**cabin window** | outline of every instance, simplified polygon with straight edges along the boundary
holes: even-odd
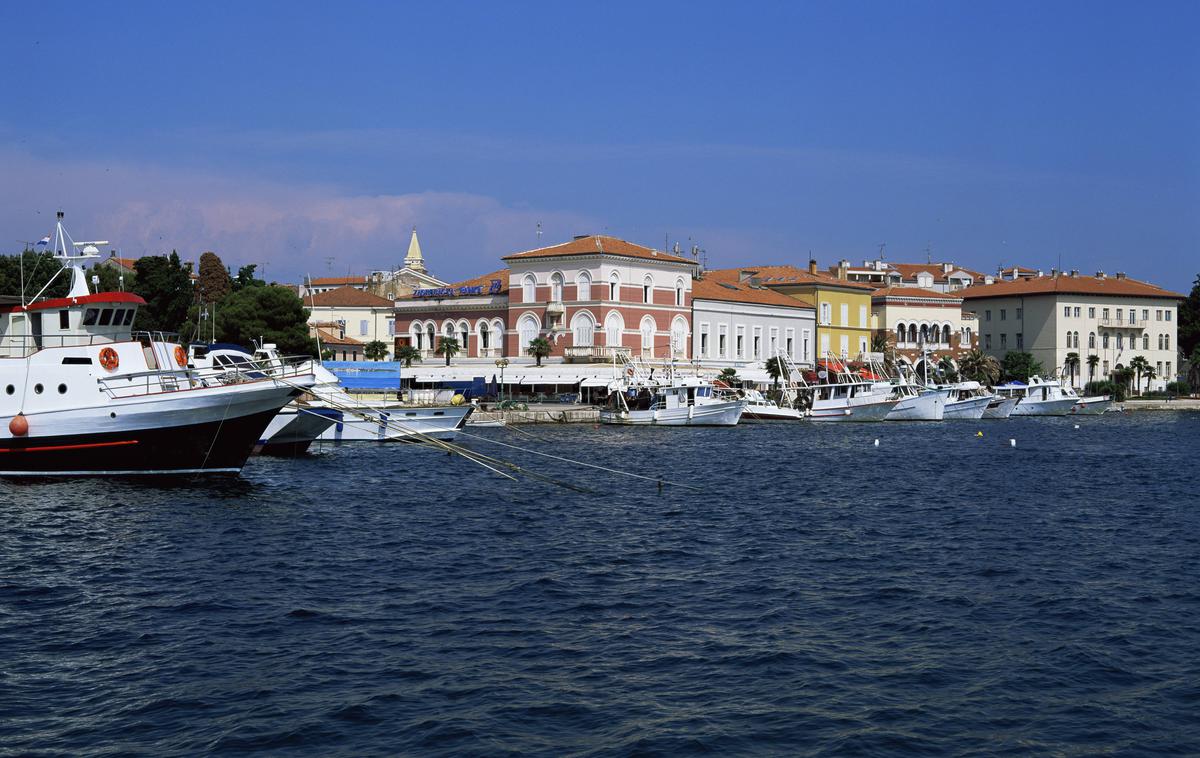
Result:
[[[69,310],[59,310],[59,326],[60,330],[65,330],[69,329]]]
[[[95,325],[100,310],[93,308],[86,309],[82,324],[85,326]]]
[[[106,308],[101,311],[99,319],[98,325],[102,326],[106,326],[110,325],[112,319],[113,309]]]
[[[128,326],[132,323],[136,310],[137,309],[130,309],[125,312],[125,314],[122,325]]]

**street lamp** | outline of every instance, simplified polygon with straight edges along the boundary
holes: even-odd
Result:
[[[502,358],[495,361],[495,365],[500,369],[501,375],[501,380],[500,394],[501,402],[503,401],[504,383],[504,370],[509,364],[508,358]]]

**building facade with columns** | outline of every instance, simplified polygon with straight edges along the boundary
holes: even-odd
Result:
[[[1078,387],[1088,381],[1106,379],[1116,368],[1127,367],[1136,356],[1142,356],[1156,372],[1148,387],[1155,390],[1178,378],[1177,327],[1178,304],[1185,296],[1121,274],[1088,276],[1072,271],[1000,281],[963,290],[960,294],[978,318],[983,351],[1001,359],[1009,351],[1027,351],[1041,362],[1046,372],[1057,371]],[[1065,369],[1069,353],[1078,355],[1079,365],[1074,370]]]
[[[890,350],[894,351],[898,361],[906,364],[923,375],[922,360],[929,360],[931,373],[942,358],[950,358],[956,365],[960,358],[977,345],[977,325],[973,314],[963,312],[963,299],[959,295],[934,290],[895,286],[877,289],[872,296],[872,314],[875,333],[885,335]]]

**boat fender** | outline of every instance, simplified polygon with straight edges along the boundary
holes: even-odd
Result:
[[[174,350],[174,358],[178,366],[182,367],[186,367],[187,363],[187,356],[182,346],[177,345]]]
[[[22,414],[18,414],[11,419],[9,425],[9,432],[15,437],[21,437],[27,435],[29,428],[29,424],[27,418]]]
[[[99,361],[102,367],[111,372],[115,370],[119,365],[119,360],[117,352],[112,347],[104,347],[99,354]]]

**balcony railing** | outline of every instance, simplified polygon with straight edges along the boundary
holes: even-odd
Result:
[[[630,349],[626,347],[614,346],[569,346],[564,349],[564,357],[567,362],[609,362],[617,358],[630,358]]]
[[[1145,329],[1148,324],[1148,320],[1134,319],[1127,320],[1103,318],[1099,320],[1099,326],[1104,328],[1139,329]]]

